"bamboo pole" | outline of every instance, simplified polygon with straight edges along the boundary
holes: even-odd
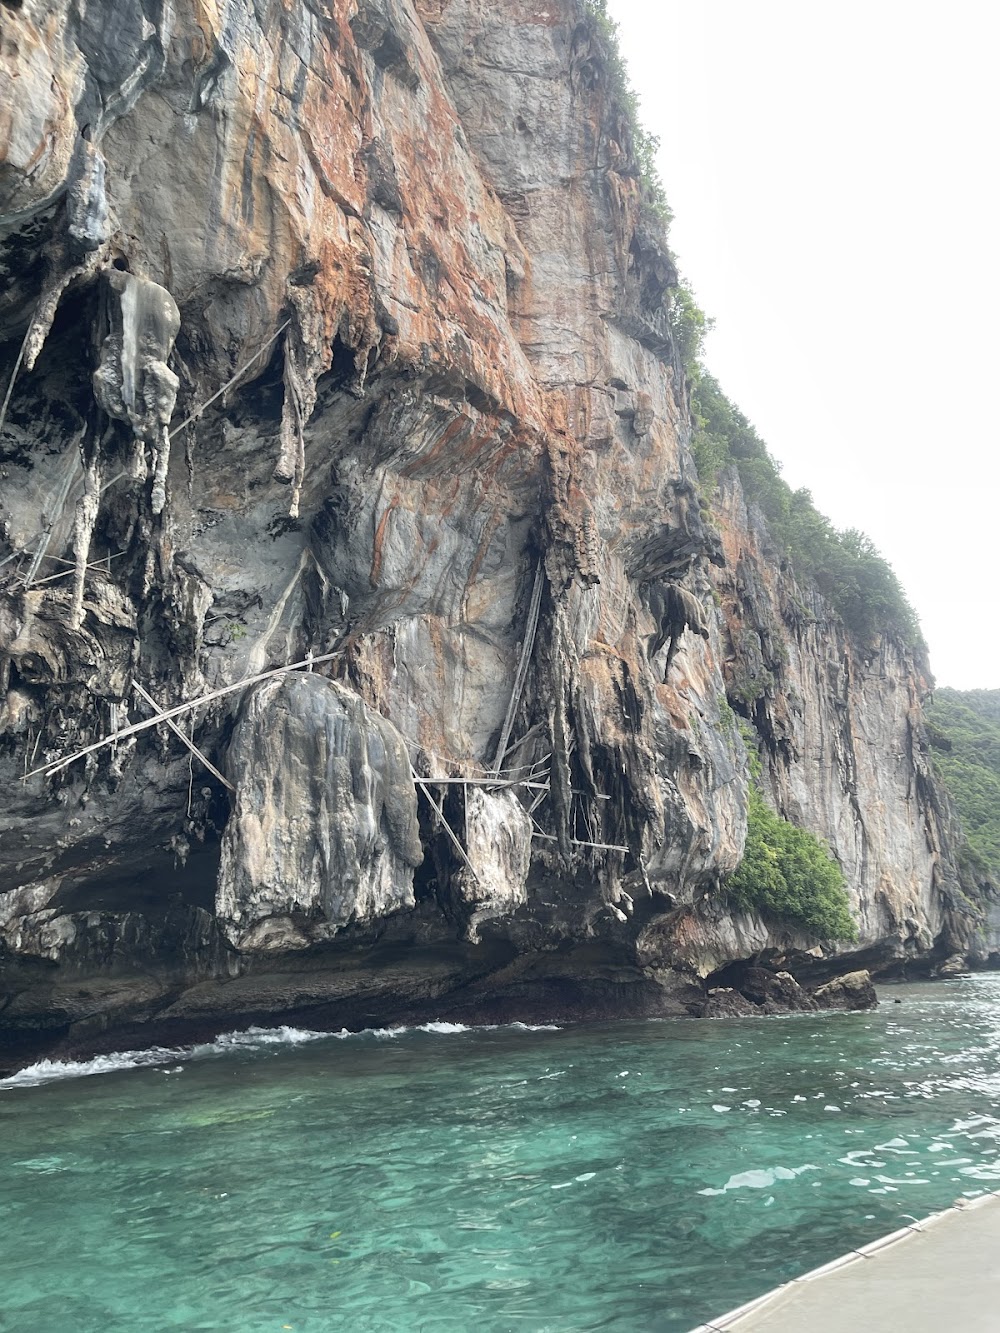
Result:
[[[441,807],[431,794],[426,783],[417,774],[411,764],[411,776],[414,783],[422,792],[440,819],[445,830],[458,853],[460,858],[481,888],[484,887],[465,849],[446,818]]]
[[[164,719],[167,726],[185,745],[210,773],[214,776],[231,792],[235,793],[236,788],[207,758],[188,736],[171,719]],[[133,680],[133,687],[140,696],[162,719],[164,711],[139,682]]]
[[[11,375],[0,410],[0,430],[2,430],[13,391],[26,351],[30,335],[34,327],[34,315],[33,315],[25,334],[12,370]]]
[[[60,485],[47,523],[38,540],[40,544],[32,556],[31,562],[23,579],[23,585],[26,589],[31,585],[47,553],[54,526],[64,507],[77,472],[74,467],[67,467],[65,477]],[[83,437],[78,436],[77,440]]]
[[[195,409],[175,428],[170,432],[168,438],[171,440],[187,426],[199,418],[207,408],[220,398],[236,381],[278,338],[293,323],[290,317],[279,328],[234,374],[219,390]]]
[[[40,775],[49,776],[67,767],[79,759],[166,721],[173,719],[203,704],[210,703],[263,681],[275,678],[301,668],[334,660],[343,654],[344,648],[334,652],[316,657],[303,659],[294,663],[250,676],[167,710],[152,718],[133,724],[100,741],[92,743],[68,756],[33,770],[26,775],[25,779]]]
[[[625,846],[592,842],[576,839],[570,839],[570,845],[575,846],[628,853],[631,849]],[[558,838],[554,835],[546,834],[540,830],[536,828],[532,833],[532,837],[557,842]]]
[[[525,681],[536,632],[544,580],[542,559],[540,557],[536,568],[523,641],[510,699],[494,761],[493,772],[499,772],[508,747],[514,719]]]

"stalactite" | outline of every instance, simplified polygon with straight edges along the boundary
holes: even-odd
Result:
[[[100,505],[101,487],[100,457],[96,455],[85,466],[84,490],[77,504],[74,527],[73,545],[75,561],[74,586],[69,620],[71,628],[78,629],[82,624],[86,573],[91,542]]]
[[[98,270],[105,253],[100,249],[92,252],[80,263],[67,269],[62,269],[48,282],[41,295],[26,336],[23,362],[25,370],[31,372],[45,344],[63,295],[68,286],[75,281],[92,276]]]
[[[179,387],[179,379],[166,364],[181,324],[177,304],[166,289],[148,279],[112,270],[108,280],[120,298],[121,328],[113,330],[103,343],[100,364],[94,376],[95,396],[108,415],[129,423],[142,453],[149,448],[152,468],[152,514],[161,515],[166,502],[166,484],[170,447],[169,427]]]
[[[305,471],[305,449],[304,428],[314,409],[316,401],[316,380],[320,369],[313,364],[315,360],[296,320],[290,325],[285,337],[284,378],[285,392],[279,436],[279,456],[273,472],[274,480],[291,485],[292,491],[289,507],[290,518],[298,517],[301,492]]]
[[[704,608],[694,595],[678,583],[646,585],[646,601],[657,624],[657,632],[650,643],[648,653],[650,660],[654,659],[665,643],[669,643],[663,679],[666,680],[683,632],[687,629],[707,640],[709,635]]]
[[[151,497],[151,507],[154,515],[161,515],[166,502],[166,482],[170,452],[170,439],[166,424],[162,428],[160,444],[158,448],[154,450],[154,464],[153,483]]]
[[[109,239],[111,230],[110,213],[106,190],[106,162],[100,150],[93,142],[81,137],[78,143],[71,166],[67,192],[67,228],[71,244],[78,253],[88,253],[102,249]]]

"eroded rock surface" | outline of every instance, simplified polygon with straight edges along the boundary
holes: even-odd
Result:
[[[228,766],[237,786],[223,840],[216,911],[237,944],[245,948],[274,947],[283,926],[298,930],[299,942],[328,937],[350,922],[369,922],[414,905],[412,877],[423,858],[417,820],[416,799],[406,747],[393,726],[364,705],[356,694],[315,674],[299,674],[273,680],[255,689],[246,702],[228,752]]]
[[[870,973],[866,970],[859,970],[841,976],[817,988],[813,996],[819,1008],[853,1010],[873,1008],[878,1003]]]
[[[722,885],[741,858],[746,822],[747,756],[727,698],[757,724],[776,808],[825,837],[844,867],[860,929],[857,966],[894,967],[974,953],[980,912],[957,870],[953,818],[926,761],[922,727],[923,664],[891,639],[860,645],[778,559],[732,481],[705,513],[691,457],[687,384],[670,314],[675,266],[647,203],[604,40],[578,0],[535,6],[516,0],[268,0],[264,3],[29,0],[0,8],[0,382],[11,387],[1,426],[0,757],[7,795],[0,818],[1,1025],[13,1050],[84,1044],[293,1016],[336,1026],[416,1015],[506,1018],[700,1012],[727,965],[752,957],[813,986],[832,947],[728,907]],[[149,716],[146,692],[163,708],[310,656],[318,670],[218,696],[177,723],[236,790],[233,794],[165,727],[119,739],[52,779],[23,775]]]

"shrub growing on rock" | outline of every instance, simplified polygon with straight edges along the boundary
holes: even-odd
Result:
[[[816,837],[780,817],[769,807],[757,788],[751,786],[747,838],[743,862],[725,886],[733,906],[802,927],[820,939],[855,940],[858,928],[851,916],[843,873],[825,846]]]

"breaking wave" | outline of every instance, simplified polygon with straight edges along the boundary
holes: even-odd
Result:
[[[145,1049],[98,1055],[87,1060],[42,1060],[0,1081],[0,1088],[32,1087],[52,1081],[118,1072],[125,1070],[175,1065],[179,1062],[274,1046],[295,1046],[322,1040],[393,1039],[414,1031],[438,1036],[506,1029],[532,1032],[559,1030],[559,1025],[522,1023],[473,1025],[448,1022],[429,1022],[411,1027],[403,1025],[350,1031],[346,1028],[336,1032],[317,1031],[286,1026],[270,1028],[256,1027],[222,1034],[210,1042],[180,1047],[153,1046]]]

